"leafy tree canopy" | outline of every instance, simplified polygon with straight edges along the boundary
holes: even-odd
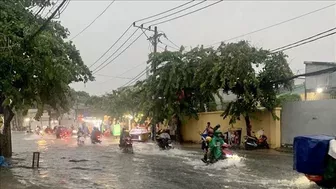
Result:
[[[301,96],[298,94],[283,94],[285,95],[281,95],[277,97],[277,102],[279,107],[282,107],[285,103],[290,102],[301,101]]]
[[[245,118],[247,129],[247,134],[250,135],[251,133],[250,117],[251,113],[256,112],[260,106],[264,107],[272,113],[274,108],[277,106],[276,94],[279,92],[280,88],[286,88],[291,89],[293,82],[285,79],[294,76],[286,60],[286,55],[279,53],[273,54],[269,51],[254,47],[244,40],[237,43],[222,44],[217,48],[218,61],[212,69],[210,78],[206,79],[204,86],[215,86],[220,88],[226,93],[230,91],[236,95],[236,100],[229,103],[223,114],[224,118],[230,115],[230,123],[233,123],[242,116]]]
[[[154,122],[159,122],[165,119],[169,120],[175,118],[174,120],[182,121],[186,117],[197,117],[197,112],[204,112],[206,109],[211,110],[211,105],[214,101],[214,96],[221,90],[226,93],[230,92],[236,95],[236,99],[228,104],[223,114],[223,118],[230,117],[230,124],[244,116],[249,136],[251,131],[250,116],[262,106],[273,113],[273,109],[278,105],[277,94],[281,88],[291,89],[293,82],[287,79],[293,75],[286,60],[286,55],[279,53],[274,54],[267,50],[251,46],[247,41],[241,41],[236,43],[222,44],[216,49],[212,48],[205,48],[202,46],[186,51],[182,48],[178,51],[172,52],[166,51],[149,55],[148,64],[152,65],[151,75],[146,79],[136,84],[132,89],[114,91],[106,97],[112,112],[116,115],[121,115],[126,112],[143,112],[146,117],[152,117]],[[155,71],[152,67],[156,67]]]
[[[5,130],[4,134],[10,134],[9,124],[13,116],[13,109],[25,109],[37,105],[39,109],[39,115],[41,115],[44,105],[48,105],[57,110],[67,110],[69,107],[69,96],[71,92],[69,84],[73,82],[86,82],[94,79],[89,69],[83,62],[79,52],[71,41],[66,43],[65,40],[69,35],[68,30],[61,25],[58,21],[51,20],[47,26],[40,34],[33,38],[30,37],[44,24],[47,19],[39,15],[36,15],[34,10],[50,6],[51,2],[47,0],[7,0],[0,2],[0,65],[0,98],[1,108],[4,113],[5,119]]]

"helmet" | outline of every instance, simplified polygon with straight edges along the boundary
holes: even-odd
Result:
[[[207,135],[206,140],[207,142],[211,142],[212,138],[208,136]]]

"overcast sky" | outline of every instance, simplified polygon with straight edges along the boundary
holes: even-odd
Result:
[[[335,3],[336,1],[297,1],[293,2],[285,1],[270,2],[260,1],[224,1],[213,6],[185,17],[159,25],[158,30],[163,31],[171,41],[178,45],[183,45],[189,47],[203,44],[208,45],[259,29]],[[150,1],[115,1],[105,13],[90,27],[73,40],[79,50],[86,65],[90,66],[109,48],[134,21],[175,7],[188,1]],[[291,43],[332,28],[336,26],[336,5],[318,12],[284,24],[231,41],[247,40],[256,46],[268,49],[274,49]],[[150,51],[149,44],[144,35],[137,41],[118,58],[96,74],[96,81],[86,84],[78,83],[71,85],[77,90],[82,90],[96,95],[100,95],[122,86],[130,80],[124,78],[132,78],[145,69],[147,56]],[[298,71],[304,72],[304,61],[336,61],[336,39],[335,35],[286,51],[289,56],[288,60],[294,73]],[[85,0],[71,0],[70,4],[62,14],[60,19],[63,25],[69,29],[71,33],[70,39],[84,28],[104,10],[111,1]],[[121,41],[99,62],[91,68],[93,69],[102,62],[110,55],[133,33],[136,28],[132,28]],[[199,5],[196,9],[214,2],[210,1]],[[169,41],[162,39],[163,42],[173,46]],[[142,31],[138,32],[132,39],[136,38]],[[130,69],[132,70],[122,75],[121,74]],[[123,78],[112,78],[119,75]],[[147,35],[153,35],[149,31]]]

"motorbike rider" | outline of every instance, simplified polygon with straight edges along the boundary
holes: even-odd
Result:
[[[94,127],[92,132],[91,135],[91,140],[93,144],[97,143],[101,143],[101,141],[99,139],[100,134],[101,136],[101,132],[97,129],[99,128]]]
[[[203,138],[202,144],[202,148],[205,148],[203,149],[204,151],[204,157],[201,159],[205,164],[208,160],[209,144],[211,142],[212,138],[209,136],[207,136],[204,140]]]
[[[120,135],[119,143],[119,147],[122,148],[125,146],[125,142],[126,134],[125,129],[126,131],[125,127],[122,127],[122,129]]]
[[[211,128],[211,123],[209,122],[207,122],[207,125],[205,129],[201,134],[202,139],[203,137],[202,144],[202,149],[204,152],[204,158],[201,160],[205,160],[207,159],[208,147],[206,140],[205,140],[207,136],[212,137],[213,135],[213,131],[214,131],[212,127]]]
[[[77,142],[79,143],[80,142],[80,138],[83,137],[85,136],[83,135],[85,135],[83,130],[80,128],[79,127],[77,134]]]
[[[169,134],[169,130],[165,129],[163,130],[161,130],[163,131],[158,133],[160,133],[157,139],[158,142],[160,147],[163,148],[169,147],[166,145],[168,145],[170,140],[171,140],[171,138]]]
[[[205,129],[202,134],[205,135],[212,137],[213,136],[214,128],[211,127],[211,123],[209,122],[207,122],[207,125]]]
[[[208,148],[208,149],[203,159],[201,160],[207,162],[207,160],[209,160],[211,164],[223,158],[222,155],[222,145],[225,144],[225,143],[222,137],[221,138],[221,133],[218,129],[220,128],[220,125],[217,125],[214,129],[214,133],[212,139],[209,139],[209,138],[205,141],[209,141]]]

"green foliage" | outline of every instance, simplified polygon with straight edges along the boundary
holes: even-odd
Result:
[[[218,47],[217,52],[219,61],[217,61],[211,71],[210,78],[206,80],[204,86],[212,85],[222,89],[226,93],[231,92],[236,95],[237,99],[229,103],[223,114],[224,118],[230,115],[230,124],[235,122],[241,115],[245,117],[252,113],[257,111],[259,106],[263,106],[271,112],[276,105],[276,94],[280,87],[290,88],[292,84],[291,81],[273,84],[272,82],[292,76],[292,73],[286,61],[286,56],[281,53],[271,55],[269,51],[252,47],[247,41],[242,41],[237,43],[223,44]],[[260,68],[260,72],[256,70]]]
[[[223,118],[230,117],[230,125],[243,116],[248,126],[252,117],[251,113],[258,111],[261,106],[273,113],[273,109],[279,104],[276,95],[281,88],[291,89],[293,82],[285,80],[293,75],[286,60],[286,56],[282,53],[272,54],[267,50],[251,46],[247,41],[241,41],[237,43],[221,44],[217,49],[198,47],[185,52],[183,48],[179,51],[174,52],[166,51],[160,53],[150,54],[148,63],[157,68],[156,70],[151,70],[152,74],[146,79],[138,83],[130,89],[114,91],[106,97],[108,101],[111,113],[119,116],[130,112],[143,112],[145,116],[153,118],[154,122],[158,122],[172,119],[182,121],[187,117],[192,117],[197,118],[197,113],[205,111],[205,107],[210,111],[216,110],[216,105],[214,97],[220,89],[225,93],[232,92],[237,98],[233,101],[228,103],[223,114]],[[274,82],[279,80],[283,82]]]
[[[51,5],[50,1],[36,0],[8,0],[0,2],[0,65],[1,69],[0,74],[0,88],[1,102],[3,106],[9,105],[13,108],[20,109],[26,109],[36,105],[39,109],[39,116],[46,104],[57,110],[63,110],[65,111],[69,109],[71,91],[69,85],[71,82],[86,82],[93,79],[91,72],[83,62],[78,51],[72,43],[63,41],[68,37],[70,32],[56,21],[51,21],[45,29],[28,44],[27,39],[44,23],[46,19],[34,14],[33,9]]]
[[[144,112],[158,122],[166,119],[170,120],[173,116],[182,121],[187,117],[191,117],[198,118],[197,113],[205,110],[205,106],[210,107],[213,107],[209,104],[214,102],[214,96],[213,91],[210,87],[201,91],[201,87],[206,77],[212,66],[215,55],[213,49],[209,48],[198,47],[187,52],[179,51],[173,52],[167,51],[150,55],[148,63],[156,66],[157,70],[151,70],[152,75],[142,83],[137,84],[143,88],[144,97],[143,102]]]
[[[86,102],[86,105],[90,107],[91,108],[102,111],[111,116],[114,118],[119,119],[119,120],[123,119],[123,116],[128,114],[133,116],[134,117],[141,113],[140,106],[139,106],[141,102],[140,99],[140,95],[143,93],[139,93],[139,88],[134,87],[130,88],[126,88],[118,90],[114,90],[110,93],[102,96],[90,96]]]
[[[282,107],[285,103],[290,102],[301,101],[301,96],[297,94],[283,94],[285,95],[281,95],[277,97],[277,103],[279,107]]]

